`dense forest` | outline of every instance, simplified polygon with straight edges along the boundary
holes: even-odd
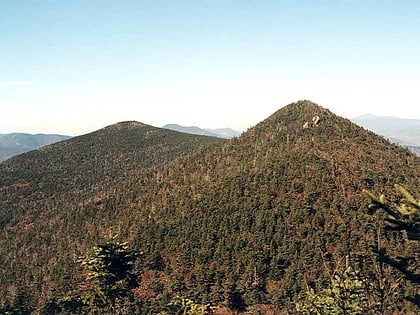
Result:
[[[12,158],[0,165],[0,260],[3,268],[0,272],[0,305],[17,313],[65,314],[60,301],[72,301],[89,291],[89,279],[98,282],[95,255],[110,248],[132,264],[125,275],[137,274],[125,288],[131,295],[118,312],[114,309],[102,313],[176,314],[173,305],[202,305],[203,313],[227,314],[231,311],[252,314],[318,314],[304,307],[309,295],[316,296],[337,285],[337,278],[354,285],[359,303],[357,314],[417,314],[416,297],[417,283],[378,254],[378,249],[389,257],[407,257],[405,269],[416,275],[419,250],[406,235],[406,225],[396,230],[387,230],[383,213],[370,211],[369,204],[373,201],[361,193],[364,189],[375,194],[386,194],[390,201],[399,200],[393,184],[402,184],[415,195],[419,190],[420,163],[415,155],[309,101],[301,101],[284,107],[240,136],[229,140],[185,134],[133,122],[122,123]],[[74,314],[83,307],[75,303]]]

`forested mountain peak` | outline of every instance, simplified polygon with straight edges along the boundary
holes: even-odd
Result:
[[[330,111],[311,101],[307,100],[302,100],[297,102],[289,104],[281,108],[267,118],[262,122],[271,121],[278,121],[280,120],[287,124],[287,123],[291,123],[297,119],[303,119],[310,120],[314,116],[323,114],[327,113],[332,114]]]
[[[135,122],[124,122],[0,163],[0,264],[11,267],[0,272],[0,292],[3,299],[16,300],[19,292],[24,292],[38,310],[49,299],[62,297],[78,288],[77,259],[107,235],[116,233],[144,255],[138,262],[142,275],[135,289],[136,300],[143,306],[146,314],[157,314],[171,297],[181,296],[196,302],[227,306],[237,311],[263,304],[276,308],[276,314],[296,312],[294,306],[308,287],[319,289],[325,287],[331,272],[338,268],[346,255],[358,264],[360,273],[374,278],[376,259],[370,249],[383,231],[377,226],[377,219],[370,216],[360,192],[366,187],[374,191],[388,190],[397,182],[414,191],[420,177],[419,159],[409,152],[309,101],[301,101],[284,107],[237,138],[226,140],[180,133]],[[399,286],[401,294],[393,294],[388,306],[390,310],[404,310],[405,287]],[[397,235],[394,239],[381,239],[381,247],[399,243]],[[388,286],[399,277],[391,272],[385,275]],[[372,295],[372,305],[380,305],[377,299]],[[407,250],[399,245],[400,254]]]
[[[103,129],[113,130],[122,129],[133,129],[143,127],[150,127],[152,126],[136,121],[124,121],[120,122],[107,126],[104,128]]]
[[[280,109],[263,121],[245,132],[242,136],[232,143],[241,143],[241,146],[248,147],[250,152],[254,150],[253,159],[261,157],[287,161],[297,168],[303,167],[307,159],[313,163],[318,158],[326,160],[330,163],[340,165],[348,170],[352,168],[352,174],[359,172],[366,167],[366,173],[372,165],[366,166],[366,161],[376,159],[379,163],[390,159],[395,161],[395,153],[403,158],[416,159],[408,151],[391,144],[383,138],[358,126],[347,119],[336,115],[330,111],[310,101],[305,100],[290,104]],[[312,156],[312,161],[308,158]]]
[[[251,129],[251,134],[263,134],[265,131],[267,134],[280,133],[284,133],[289,134],[289,136],[302,133],[302,130],[308,129],[312,129],[312,127],[323,127],[320,132],[328,132],[330,127],[340,128],[340,125],[347,124],[350,122],[349,121],[334,114],[328,110],[308,100],[293,103],[283,107]]]

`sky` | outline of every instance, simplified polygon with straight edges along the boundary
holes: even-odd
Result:
[[[349,118],[369,113],[420,119],[420,1],[354,0],[317,1],[213,0],[138,0],[134,1],[88,0],[81,1],[39,0],[0,0],[0,133],[22,132],[79,135],[122,121],[134,120],[159,127],[169,123],[207,128],[231,127],[241,132],[258,123],[289,103],[304,99],[309,99],[341,116]]]

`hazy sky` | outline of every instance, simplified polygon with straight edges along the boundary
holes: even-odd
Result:
[[[213,128],[230,127],[242,131],[259,122],[288,103],[302,99],[309,99],[347,118],[367,113],[420,119],[420,1],[353,0],[339,1],[190,0],[82,1],[49,0],[30,1],[0,0],[0,132],[58,133],[76,135],[92,131],[123,120],[136,120],[159,127],[167,123]]]

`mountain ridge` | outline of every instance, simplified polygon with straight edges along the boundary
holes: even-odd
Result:
[[[352,118],[351,120],[355,123],[361,126],[385,137],[401,145],[408,147],[420,147],[420,120],[416,119],[399,118],[394,116],[379,116],[370,114]]]
[[[70,136],[55,134],[47,134],[39,133],[35,134],[21,133],[14,132],[16,133],[0,134],[0,162],[1,162],[13,156],[37,149],[37,148],[51,144],[61,141],[67,140],[71,138]]]
[[[104,236],[116,233],[144,254],[143,276],[135,295],[149,310],[157,306],[163,295],[180,295],[205,303],[225,305],[229,289],[249,307],[264,303],[282,311],[293,312],[295,303],[308,283],[315,288],[321,288],[329,278],[324,266],[332,266],[350,252],[368,275],[375,260],[369,248],[382,232],[375,227],[376,219],[369,216],[360,191],[364,188],[380,191],[390,189],[396,181],[412,189],[418,187],[420,175],[419,160],[411,153],[309,101],[301,101],[283,107],[239,137],[228,140],[190,135],[142,125],[132,134],[132,123],[102,129],[87,136],[49,147],[46,151],[28,153],[0,164],[0,217],[2,224],[0,245],[2,265],[14,265],[12,282],[4,270],[0,275],[2,296],[10,296],[8,289],[13,284],[38,293],[36,299],[42,303],[55,292],[71,291],[77,288],[74,280],[64,280],[63,274],[75,280],[78,264],[71,257],[79,257]],[[406,307],[402,295],[392,297],[395,308],[401,310]],[[54,166],[57,162],[58,167],[49,173],[38,165]],[[72,174],[70,165],[75,158],[77,171]],[[36,247],[37,256],[25,257]],[[391,245],[393,241],[384,239],[383,245]],[[396,276],[390,273],[386,275],[392,282]]]
[[[240,133],[230,128],[220,128],[216,129],[204,128],[205,129],[195,126],[183,126],[176,124],[167,124],[162,127],[163,128],[168,129],[176,131],[194,134],[200,135],[204,135],[209,136],[222,138],[229,139],[236,137],[240,135]]]

